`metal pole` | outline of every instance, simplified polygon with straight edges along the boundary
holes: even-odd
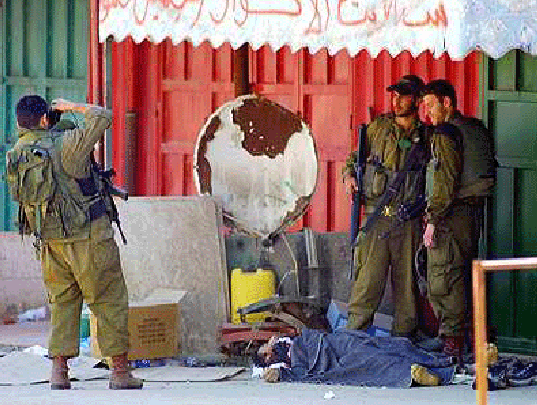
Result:
[[[487,405],[487,379],[486,340],[486,311],[485,288],[485,270],[482,265],[482,261],[478,260],[473,260],[473,291],[475,340],[476,364],[476,397],[478,405]]]

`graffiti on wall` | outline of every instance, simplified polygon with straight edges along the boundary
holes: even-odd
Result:
[[[352,57],[365,48],[375,58],[383,49],[394,55],[406,50],[415,56],[428,49],[437,58],[446,51],[452,58],[461,59],[476,48],[496,58],[513,49],[521,49],[532,54],[537,54],[537,8],[530,6],[537,0],[99,0],[99,39],[102,43],[111,35],[119,42],[130,35],[136,43],[147,39],[155,43],[170,38],[175,45],[187,40],[197,46],[207,40],[216,48],[228,41],[234,49],[247,42],[255,50],[268,43],[274,51],[288,45],[292,52],[306,47],[313,53],[325,47],[331,55],[345,48]]]
[[[387,23],[409,27],[447,27],[448,20],[443,1],[387,0],[376,1],[342,0],[283,0],[279,1],[247,0],[221,0],[217,1],[205,0],[101,0],[99,4],[100,21],[103,22],[114,18],[114,11],[125,11],[131,14],[134,22],[138,25],[144,25],[151,21],[158,21],[164,17],[176,21],[189,18],[192,27],[198,25],[202,16],[206,14],[215,25],[221,24],[229,17],[237,27],[242,27],[253,16],[268,18],[286,19],[289,24],[295,24],[297,20],[308,21],[308,28],[304,34],[319,34],[330,29],[331,25],[354,26],[365,24],[383,26]]]
[[[457,18],[460,13],[459,0],[250,0],[100,0],[99,5],[99,38],[102,43],[111,35],[119,42],[130,35],[136,43],[148,39],[156,44],[170,38],[175,45],[187,39],[197,46],[208,39],[215,48],[228,41],[234,49],[248,41],[254,50],[268,43],[274,50],[288,45],[293,52],[305,46],[313,53],[325,46],[331,54],[345,48],[352,56],[362,49],[368,49],[373,56],[385,48],[392,54],[408,48],[413,54],[429,49],[442,53],[445,49],[446,38],[450,31],[458,33]]]

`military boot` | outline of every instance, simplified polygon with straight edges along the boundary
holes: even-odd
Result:
[[[63,390],[70,389],[71,385],[70,380],[68,374],[69,371],[67,363],[68,358],[63,356],[57,356],[52,359],[52,367],[50,381],[52,391],[53,390]]]
[[[112,365],[112,371],[110,375],[109,384],[109,388],[114,390],[131,389],[141,389],[143,385],[143,380],[133,377],[129,369],[127,353],[124,354],[113,356],[111,361]]]

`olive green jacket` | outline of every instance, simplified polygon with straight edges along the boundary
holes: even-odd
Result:
[[[73,203],[83,209],[92,204],[91,197],[83,197],[76,180],[89,178],[93,175],[92,171],[91,156],[95,145],[103,135],[105,129],[111,125],[112,119],[112,112],[102,107],[93,106],[88,108],[85,115],[85,128],[77,128],[54,133],[50,131],[39,129],[18,129],[18,135],[19,139],[14,147],[15,150],[29,144],[42,143],[49,143],[53,152],[54,170],[57,181],[61,182],[64,188],[73,199],[65,200],[58,191],[43,212],[43,221],[41,231],[43,240],[52,239],[56,240],[85,239],[89,237],[90,229],[89,223],[73,217],[74,228],[69,230],[71,235],[65,235],[65,218],[59,212]],[[32,231],[36,231],[36,206],[25,204],[24,209]],[[113,231],[111,227],[103,231],[102,240],[113,236]],[[87,217],[88,213],[79,213],[71,208],[70,212],[75,215]]]
[[[424,125],[417,118],[408,131],[397,125],[394,114],[386,114],[378,117],[368,125],[365,145],[367,158],[364,178],[365,204],[366,214],[370,214],[375,208],[379,199],[392,179],[403,167],[412,144],[418,142],[425,142],[425,134]],[[415,190],[410,187],[403,186],[400,196],[391,204],[395,205],[413,198],[420,190]],[[353,153],[347,158],[343,176],[353,173],[357,153]],[[412,183],[410,174],[406,185]],[[382,177],[384,172],[386,176]]]
[[[432,157],[427,170],[427,196],[426,219],[427,223],[437,224],[450,213],[450,210],[457,197],[461,184],[461,178],[463,161],[462,146],[462,136],[459,130],[455,126],[447,124],[442,124],[435,128],[430,140]]]

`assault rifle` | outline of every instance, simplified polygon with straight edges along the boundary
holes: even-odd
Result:
[[[127,201],[129,196],[127,191],[121,189],[116,186],[112,183],[111,178],[117,174],[113,168],[109,168],[111,169],[99,171],[98,173],[102,178],[105,183],[105,187],[106,187],[108,192],[112,195],[120,198],[125,201]]]
[[[351,250],[350,263],[348,273],[348,279],[353,281],[355,277],[354,272],[355,269],[354,256],[357,239],[359,233],[361,222],[361,214],[364,203],[363,176],[364,176],[366,159],[366,140],[367,124],[362,124],[358,130],[358,149],[356,153],[356,160],[354,164],[353,176],[356,180],[357,184],[357,190],[353,195],[353,199],[351,211],[351,219],[350,236]]]
[[[373,213],[368,216],[366,223],[359,231],[359,235],[367,233],[382,214],[385,209],[399,193],[409,171],[422,171],[422,177],[429,159],[429,153],[423,141],[412,145],[402,169],[391,182],[384,193],[380,198]],[[397,209],[397,215],[394,227],[398,226],[404,222],[417,217],[422,214],[426,204],[425,195],[420,193],[413,204],[402,204]],[[391,228],[384,233],[384,238],[393,229]]]
[[[120,223],[118,211],[112,196],[116,196],[127,202],[128,198],[128,192],[120,189],[113,184],[111,178],[116,174],[114,169],[102,170],[100,165],[94,160],[92,155],[92,164],[94,165],[94,169],[98,177],[98,186],[99,192],[104,201],[106,208],[106,210],[111,222],[115,222],[119,231],[122,241],[126,246],[127,241],[122,230]]]

